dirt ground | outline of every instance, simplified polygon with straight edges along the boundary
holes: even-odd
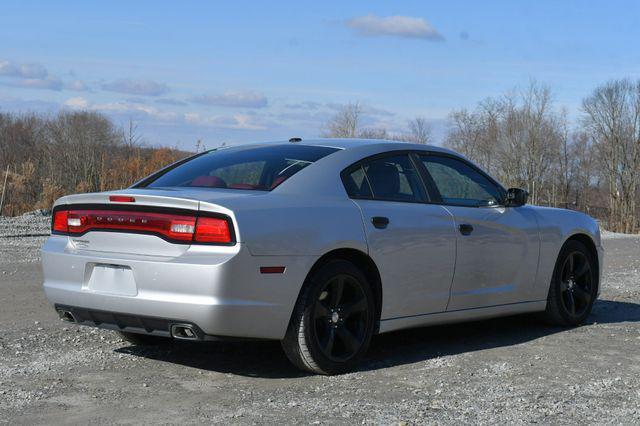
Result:
[[[640,238],[609,236],[605,239],[606,265],[603,292],[586,325],[572,329],[549,328],[528,316],[405,331],[376,337],[366,360],[358,372],[335,377],[314,376],[302,374],[289,364],[277,342],[186,344],[134,347],[120,340],[115,333],[62,323],[47,303],[41,288],[41,272],[36,251],[43,237],[0,237],[0,423],[15,424],[87,423],[129,423],[336,424],[372,423],[379,424],[434,424],[540,423],[563,424],[594,423],[640,424]]]

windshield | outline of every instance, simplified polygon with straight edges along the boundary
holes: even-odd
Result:
[[[241,149],[225,149],[209,152],[195,157],[177,166],[143,181],[138,187],[152,188],[169,187],[197,187],[220,188],[269,191],[275,188],[287,179],[314,162],[338,150],[337,148],[289,144],[285,145],[264,146]]]

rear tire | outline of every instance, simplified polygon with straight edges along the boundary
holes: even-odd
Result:
[[[596,261],[583,243],[571,239],[565,243],[561,250],[556,263],[548,295],[547,305],[545,313],[545,318],[548,323],[555,325],[572,327],[580,324],[588,317],[597,296],[597,278]]]
[[[117,331],[118,335],[124,340],[134,345],[139,346],[162,345],[170,344],[173,340],[171,338],[158,336],[148,335],[136,333],[123,332]]]
[[[343,373],[354,369],[367,350],[374,332],[375,320],[375,304],[371,288],[364,274],[350,262],[342,260],[331,260],[314,273],[304,284],[298,299],[284,339],[281,343],[285,353],[291,362],[300,369],[318,374],[330,375]]]

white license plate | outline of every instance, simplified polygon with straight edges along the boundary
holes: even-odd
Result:
[[[91,275],[86,285],[87,290],[95,292],[119,295],[133,296],[137,295],[137,289],[132,270],[128,267],[115,265],[95,265],[92,269]]]

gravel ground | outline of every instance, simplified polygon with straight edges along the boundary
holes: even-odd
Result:
[[[6,264],[17,267],[17,264],[39,261],[39,249],[45,241],[46,236],[50,234],[51,218],[45,211],[38,210],[18,217],[6,217],[0,216],[0,265],[6,267]],[[14,271],[17,268],[8,268]]]
[[[572,329],[549,328],[526,316],[405,331],[376,337],[366,361],[358,372],[335,377],[307,376],[289,365],[277,342],[216,343],[137,347],[125,343],[111,332],[61,323],[43,296],[37,250],[43,237],[10,237],[19,224],[27,223],[24,233],[37,234],[48,231],[48,218],[35,216],[0,220],[0,282],[0,423],[15,424],[85,423],[257,423],[342,424],[365,423],[388,424],[589,423],[640,424],[640,238],[606,233],[606,266],[603,293],[586,325]]]

